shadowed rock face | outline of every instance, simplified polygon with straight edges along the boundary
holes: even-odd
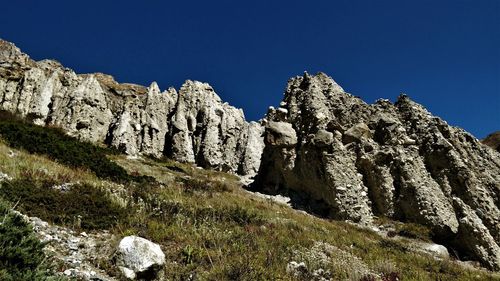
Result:
[[[500,130],[489,135],[484,139],[481,142],[486,145],[492,148],[498,152],[500,152]]]
[[[433,231],[437,240],[459,250],[461,254],[476,258],[492,269],[500,269],[500,155],[491,149],[483,147],[477,139],[461,129],[450,126],[439,118],[432,116],[425,108],[402,95],[394,105],[387,100],[380,100],[371,106],[347,93],[328,76],[321,73],[314,76],[306,75],[292,79],[288,82],[284,100],[278,109],[271,108],[265,121],[265,147],[259,172],[254,187],[275,193],[284,190],[298,191],[328,204],[331,217],[369,223],[374,215],[418,223],[429,226]]]
[[[242,111],[222,102],[210,85],[194,81],[186,81],[178,92],[172,87],[162,93],[155,81],[148,88],[138,85],[117,83],[111,76],[98,73],[80,75],[54,61],[48,60],[35,62],[11,43],[0,40],[0,110],[6,110],[28,118],[40,125],[48,125],[61,127],[69,134],[83,140],[110,145],[132,155],[143,154],[158,157],[165,155],[179,161],[195,163],[201,166],[250,176],[255,174],[258,169],[263,146],[262,127],[257,122],[247,123]]]
[[[253,188],[274,193],[288,190],[306,195],[328,212],[332,218],[369,224],[375,215],[427,225],[434,231],[436,240],[458,250],[460,254],[475,258],[490,268],[500,270],[500,154],[482,144],[471,135],[461,129],[450,126],[404,95],[394,104],[384,99],[370,105],[347,93],[329,77],[322,73],[312,76],[307,74],[289,80],[283,101],[278,109],[271,108],[262,123],[246,122],[242,111],[222,102],[209,84],[188,80],[178,92],[172,88],[161,92],[156,82],[147,87],[118,83],[110,76],[101,73],[80,75],[54,61],[47,60],[35,62],[9,42],[0,40],[0,109],[16,113],[42,125],[59,126],[68,133],[81,139],[116,147],[129,154],[144,154],[159,157],[165,155],[179,161],[190,162],[206,167],[252,176],[258,172]]]

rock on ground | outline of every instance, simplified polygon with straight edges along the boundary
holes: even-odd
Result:
[[[127,236],[122,239],[119,244],[117,250],[117,264],[125,277],[129,279],[146,279],[151,280],[156,278],[158,271],[162,268],[165,263],[165,255],[162,251],[159,245],[141,237],[133,236]]]
[[[110,254],[113,250],[110,245],[114,239],[113,235],[107,232],[95,233],[76,232],[70,229],[58,226],[52,225],[36,217],[28,217],[20,213],[17,213],[31,223],[36,235],[41,241],[47,243],[44,250],[50,259],[54,259],[59,265],[59,270],[58,274],[79,280],[87,280],[116,281],[116,279],[97,267],[101,262],[109,260]]]

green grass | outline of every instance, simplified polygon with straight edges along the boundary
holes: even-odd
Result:
[[[417,239],[426,242],[432,242],[433,233],[431,229],[423,225],[418,224],[414,223],[404,223],[392,220],[385,218],[378,218],[376,222],[378,225],[382,225],[386,224],[391,225],[394,229],[387,234],[390,236],[394,236],[398,235],[404,237],[413,239]]]

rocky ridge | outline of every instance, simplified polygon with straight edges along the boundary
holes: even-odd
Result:
[[[433,230],[435,240],[458,252],[460,256],[478,260],[491,269],[500,270],[500,154],[481,145],[477,139],[461,129],[450,126],[404,95],[394,104],[387,100],[380,100],[371,105],[347,93],[327,75],[320,73],[313,76],[306,74],[289,80],[283,101],[278,109],[272,108],[260,123],[246,121],[242,111],[222,102],[209,84],[188,80],[179,91],[172,88],[161,92],[156,82],[147,87],[130,84],[119,84],[110,76],[102,74],[77,74],[54,61],[47,60],[35,62],[9,42],[0,41],[0,109],[17,113],[41,125],[57,126],[80,139],[112,146],[132,155],[143,154],[157,156],[167,156],[179,161],[195,163],[200,166],[251,176],[258,174],[252,188],[274,194],[292,191],[305,195],[322,206],[332,218],[368,224],[377,216],[426,225]]]
[[[89,74],[78,74],[53,60],[34,61],[11,43],[0,40],[0,110],[9,111],[30,119],[39,125],[56,126],[60,127],[68,133],[82,140],[105,144],[119,149],[131,155],[143,154],[159,157],[165,155],[179,161],[195,163],[202,167],[211,168],[246,175],[253,175],[257,171],[263,144],[261,136],[262,128],[258,123],[246,121],[242,110],[224,103],[209,84],[187,80],[178,92],[173,87],[162,92],[155,81],[148,87],[131,84],[119,84],[111,76],[99,73]]]
[[[464,130],[450,126],[445,121],[433,116],[423,107],[402,94],[394,105],[389,100],[379,100],[372,106],[347,93],[329,77],[322,73],[313,76],[307,74],[289,80],[284,99],[279,109],[270,108],[265,121],[265,147],[259,172],[254,187],[274,194],[289,190],[309,195],[312,199],[325,203],[332,218],[369,224],[375,215],[429,226],[434,234],[434,239],[456,250],[461,255],[476,258],[492,269],[500,270],[500,154],[483,146],[478,140]]]

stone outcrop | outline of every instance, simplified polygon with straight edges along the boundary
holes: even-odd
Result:
[[[180,88],[176,111],[171,120],[172,128],[170,143],[171,153],[174,159],[178,159],[185,162],[197,163],[202,166],[209,167],[214,167],[220,170],[229,171],[239,166],[245,153],[245,147],[248,140],[248,130],[250,125],[245,120],[243,110],[235,108],[223,102],[215,93],[213,88],[208,84],[195,81],[188,81]]]
[[[242,110],[233,107],[222,101],[209,84],[187,80],[178,93],[173,87],[162,92],[154,81],[149,87],[130,84],[119,84],[111,76],[99,73],[89,74],[77,74],[52,60],[34,61],[11,43],[0,40],[0,110],[6,110],[27,118],[40,125],[58,126],[69,134],[83,140],[112,146],[130,155],[142,154],[158,157],[167,156],[179,161],[194,163],[202,167],[253,176],[258,170],[264,145],[262,136],[263,128],[259,123],[246,121]]]
[[[314,76],[307,74],[289,80],[283,101],[278,109],[270,108],[265,121],[265,147],[259,172],[253,188],[273,193],[292,191],[307,194],[314,200],[326,203],[332,218],[367,223],[376,215],[426,225],[432,229],[435,240],[456,250],[462,255],[477,259],[490,268],[500,270],[500,154],[485,147],[474,137],[461,129],[450,126],[404,95],[394,104],[384,99],[370,105],[347,93],[329,77],[321,73]]]

